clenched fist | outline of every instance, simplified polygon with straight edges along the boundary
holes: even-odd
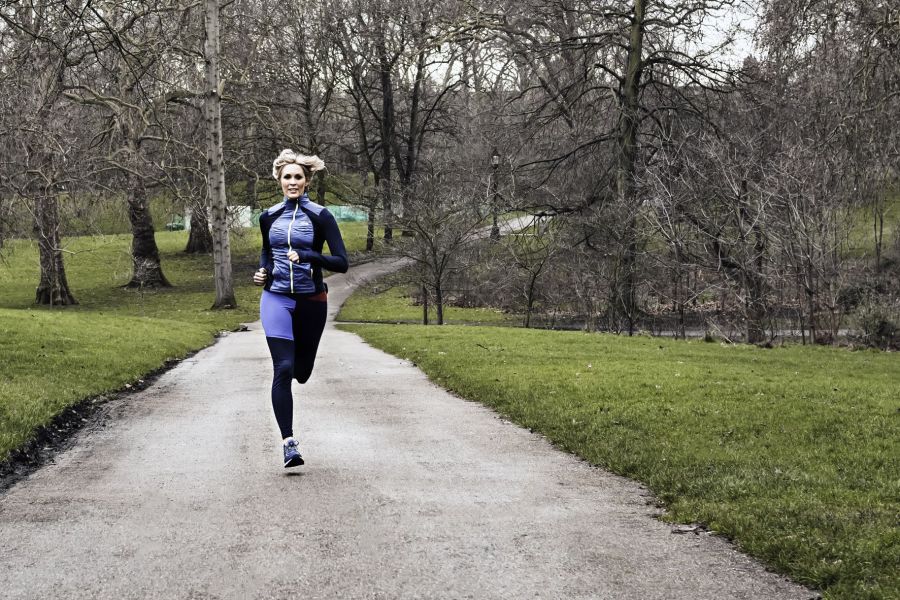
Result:
[[[253,283],[258,286],[262,286],[265,285],[267,278],[267,272],[265,268],[259,268],[253,275]]]

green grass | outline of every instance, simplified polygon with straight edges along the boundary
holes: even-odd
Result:
[[[3,357],[0,372],[0,459],[5,458],[6,453],[27,441],[33,431],[62,410],[84,398],[122,387],[161,366],[167,359],[182,357],[190,351],[207,345],[214,339],[209,324],[194,324],[180,320],[118,316],[113,319],[109,313],[0,309],[0,353]],[[223,326],[232,325],[223,319],[218,322]]]
[[[680,522],[700,522],[734,540],[740,548],[800,582],[823,589],[826,598],[900,598],[900,355],[816,347],[789,347],[774,349],[604,335],[488,327],[429,327],[406,325],[341,325],[377,347],[415,362],[437,383],[465,397],[485,403],[520,424],[543,433],[558,446],[617,473],[642,481],[668,506],[668,518]]]
[[[343,321],[397,323],[421,323],[423,310],[421,305],[414,305],[407,293],[406,286],[381,283],[376,282],[365,286],[353,294],[342,307],[336,320]],[[467,308],[444,306],[444,319],[447,324],[503,324],[516,325],[521,322],[521,316],[504,313],[498,310],[489,308]],[[436,323],[436,311],[432,305],[429,309],[429,320]]]
[[[164,273],[174,287],[168,289],[139,291],[121,288],[131,277],[130,235],[67,238],[63,241],[68,282],[80,305],[53,309],[32,305],[39,272],[36,244],[21,239],[4,246],[0,266],[0,456],[0,462],[63,409],[86,398],[116,390],[163,365],[169,359],[181,357],[212,342],[215,333],[258,318],[259,289],[250,282],[258,261],[260,240],[257,230],[249,229],[231,235],[233,272],[238,309],[219,311],[210,310],[215,296],[211,255],[184,255],[187,232],[156,232]],[[341,226],[349,252],[365,247],[365,224],[352,223]]]
[[[875,248],[874,218],[871,208],[862,208],[854,211],[852,218],[848,241],[849,245],[847,252],[849,256],[859,258],[865,256],[869,257],[874,256]],[[895,237],[900,219],[900,194],[896,194],[885,199],[884,227],[883,236],[884,252],[889,251]]]
[[[366,222],[353,222],[349,221],[339,223],[345,245],[348,253],[352,255],[355,254],[360,254],[365,252],[367,224]]]

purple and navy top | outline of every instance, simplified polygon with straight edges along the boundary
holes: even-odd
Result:
[[[266,269],[267,279],[264,289],[276,293],[305,296],[318,294],[327,290],[323,280],[322,269],[345,274],[349,266],[346,252],[336,220],[326,208],[309,200],[308,195],[304,194],[298,199],[285,198],[282,202],[264,211],[259,217],[263,244],[259,266]],[[287,259],[287,255],[290,250],[296,251],[301,259],[297,264]],[[322,254],[323,246],[326,241],[331,255]]]

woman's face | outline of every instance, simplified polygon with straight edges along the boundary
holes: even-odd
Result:
[[[305,191],[308,184],[303,168],[299,165],[295,164],[289,164],[284,166],[281,173],[280,180],[284,196],[293,199],[299,198]]]

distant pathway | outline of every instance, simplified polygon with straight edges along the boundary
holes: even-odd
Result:
[[[254,324],[248,333],[231,334],[160,377],[152,387],[107,406],[105,424],[82,432],[74,447],[0,496],[0,598],[200,599],[205,598],[480,598],[725,599],[812,598],[814,594],[769,573],[715,537],[671,534],[671,528],[655,519],[645,491],[637,484],[606,473],[550,446],[544,439],[508,423],[480,405],[457,398],[435,386],[407,362],[370,348],[354,335],[327,328],[316,371],[309,384],[295,387],[300,399],[296,430],[308,465],[293,473],[282,470],[278,437],[269,402],[270,363],[262,331]],[[391,268],[372,262],[329,280],[333,310],[349,293],[353,281]]]

